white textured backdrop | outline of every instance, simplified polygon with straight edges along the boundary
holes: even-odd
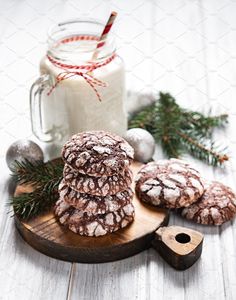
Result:
[[[118,262],[100,265],[73,264],[56,261],[38,253],[25,244],[15,232],[12,220],[8,217],[4,201],[8,199],[8,171],[5,165],[4,155],[8,145],[17,139],[31,137],[29,114],[29,87],[38,74],[39,61],[46,49],[46,33],[49,26],[62,20],[81,16],[96,17],[102,20],[107,18],[111,10],[116,10],[119,16],[115,26],[117,38],[118,53],[124,58],[127,69],[127,85],[129,89],[141,92],[151,91],[156,92],[160,90],[172,93],[178,100],[185,107],[205,110],[211,106],[215,112],[230,112],[230,123],[227,132],[218,132],[216,136],[218,143],[228,143],[231,161],[225,170],[215,170],[197,162],[199,167],[207,177],[219,179],[235,188],[236,152],[236,136],[235,132],[236,116],[236,0],[118,0],[114,1],[104,0],[40,0],[0,0],[0,174],[0,191],[2,196],[0,200],[0,299],[116,299],[235,299],[236,289],[236,234],[235,221],[218,228],[209,228],[194,225],[172,215],[171,223],[188,226],[202,231],[205,235],[203,254],[201,260],[188,271],[180,272],[172,270],[152,249],[134,257]],[[157,148],[156,158],[160,156]]]

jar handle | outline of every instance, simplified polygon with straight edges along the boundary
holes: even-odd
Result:
[[[46,74],[44,74],[39,77],[32,85],[30,89],[30,109],[31,125],[33,134],[41,141],[46,142],[50,142],[54,140],[54,137],[51,131],[52,130],[49,130],[45,132],[43,129],[42,110],[41,111],[42,103],[42,95],[45,90],[46,89],[51,87],[51,83],[52,81],[50,75]]]

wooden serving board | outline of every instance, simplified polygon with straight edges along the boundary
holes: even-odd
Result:
[[[101,237],[85,237],[74,233],[58,223],[54,215],[53,210],[43,213],[36,217],[29,220],[23,220],[15,216],[16,227],[25,241],[34,248],[47,255],[55,258],[67,261],[89,263],[96,263],[107,262],[122,259],[138,253],[150,247],[155,235],[155,231],[161,226],[167,225],[168,221],[168,212],[167,210],[154,207],[141,203],[135,195],[133,201],[135,208],[135,219],[130,225],[125,228]],[[29,187],[25,186],[18,186],[16,190],[15,194],[29,192]],[[143,164],[134,162],[131,167],[134,176]]]

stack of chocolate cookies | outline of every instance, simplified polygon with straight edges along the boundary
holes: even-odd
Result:
[[[133,159],[134,152],[132,147],[126,141],[120,137],[103,131],[93,131],[76,134],[64,145],[62,151],[62,157],[65,162],[63,178],[59,186],[59,199],[56,204],[55,209],[55,213],[58,218],[60,223],[65,225],[72,231],[81,235],[90,236],[101,236],[115,231],[128,225],[134,218],[134,208],[132,202],[133,192],[130,187],[132,182],[132,173],[130,169],[130,165]]]

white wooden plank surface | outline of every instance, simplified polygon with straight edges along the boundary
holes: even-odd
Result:
[[[29,85],[38,73],[38,63],[45,50],[45,39],[48,26],[63,19],[84,16],[94,16],[104,19],[112,9],[119,11],[119,18],[116,25],[118,50],[126,62],[128,88],[140,92],[165,90],[176,96],[180,104],[190,108],[205,110],[211,106],[215,112],[230,112],[230,123],[226,132],[220,131],[216,133],[219,143],[226,143],[230,145],[231,161],[225,170],[215,170],[193,159],[206,178],[221,180],[236,189],[236,137],[235,132],[236,112],[235,60],[236,46],[236,1],[230,0],[135,0],[127,1],[91,0],[87,1],[35,0],[0,0],[0,146],[0,196],[0,299],[109,299],[195,299],[234,299],[236,292],[236,221],[230,222],[219,228],[199,226],[185,221],[178,216],[171,215],[170,224],[185,226],[202,231],[205,235],[202,258],[190,269],[180,273],[172,269],[151,249],[128,259],[112,263],[94,265],[82,264],[72,264],[51,259],[35,251],[24,243],[16,232],[12,219],[6,213],[5,203],[8,197],[8,171],[4,161],[5,152],[10,143],[17,139],[31,137],[28,102]],[[140,101],[132,99],[127,107],[138,106]],[[162,153],[157,145],[156,158],[162,158]]]

